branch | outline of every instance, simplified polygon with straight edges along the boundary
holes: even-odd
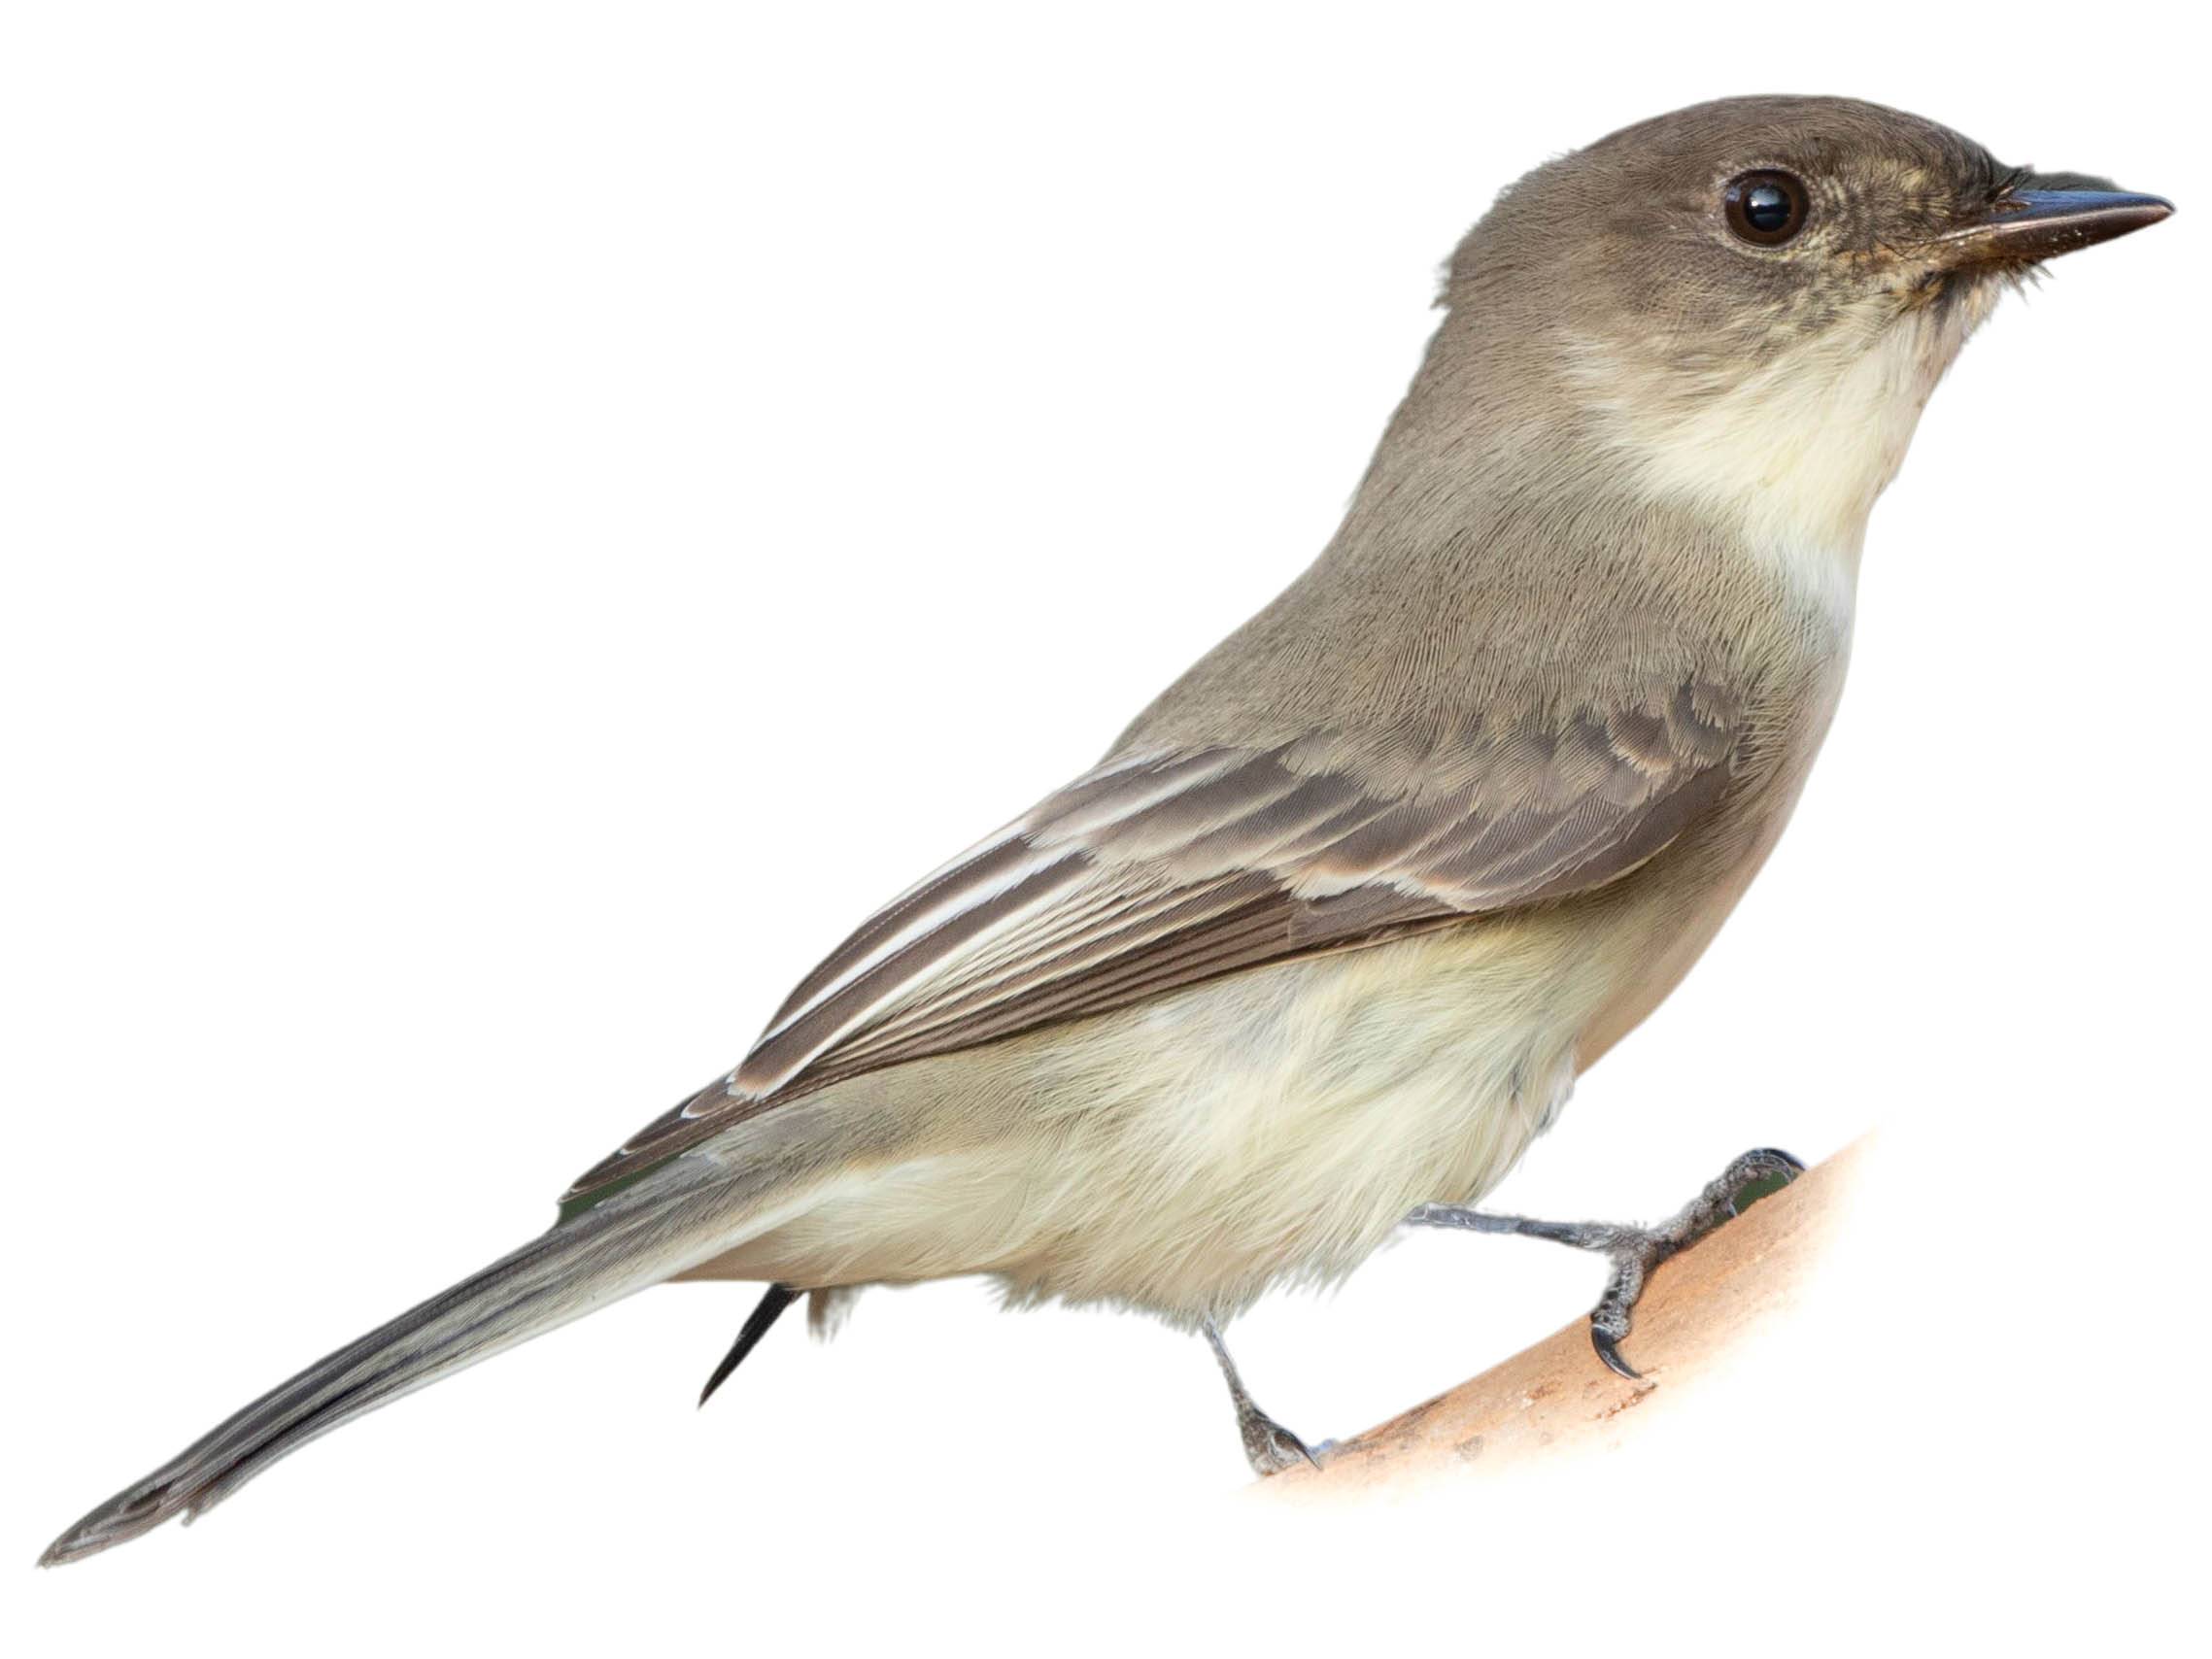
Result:
[[[1267,1480],[1265,1490],[1347,1494],[1533,1452],[1616,1444],[1644,1414],[1636,1408],[1711,1371],[1743,1330],[1786,1314],[1795,1302],[1863,1160],[1863,1141],[1803,1174],[1656,1270],[1638,1307],[1624,1352],[1645,1374],[1642,1382],[1618,1378],[1595,1357],[1583,1319],[1442,1396],[1331,1448],[1319,1469],[1298,1468]]]

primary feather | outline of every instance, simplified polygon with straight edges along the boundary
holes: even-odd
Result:
[[[1532,721],[1468,733],[1464,753],[1398,787],[1349,765],[1310,770],[1316,741],[1261,751],[1225,748],[1119,758],[1085,775],[878,911],[800,984],[738,1068],[660,1118],[579,1179],[563,1201],[572,1203],[766,1107],[843,1078],[1124,1006],[1189,984],[1273,962],[1382,941],[1408,931],[1602,885],[1654,854],[1725,785],[1731,742],[1718,692],[1685,684],[1631,709],[1582,710],[1548,726]]]

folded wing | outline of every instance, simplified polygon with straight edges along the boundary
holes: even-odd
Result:
[[[798,986],[739,1067],[664,1114],[581,1178],[562,1202],[581,1209],[611,1185],[748,1117],[843,1078],[1119,1007],[1226,973],[1317,952],[1344,949],[1600,887],[1652,857],[1718,796],[1729,778],[1735,739],[1728,702],[1711,688],[1687,684],[1656,691],[1647,705],[1479,727],[1419,765],[1363,761],[1350,746],[1319,738],[1270,749],[1227,747],[1122,755],[1078,779],[878,911]]]

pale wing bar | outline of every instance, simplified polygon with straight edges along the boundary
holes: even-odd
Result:
[[[1644,708],[1473,735],[1446,765],[1420,771],[1445,787],[1387,789],[1351,762],[1309,768],[1305,749],[1214,749],[1122,760],[1078,780],[880,910],[800,984],[739,1068],[665,1114],[576,1183],[573,1200],[778,1102],[845,1077],[1099,1012],[1269,961],[1337,949],[1604,884],[1654,854],[1725,787],[1733,737],[1717,698],[1685,686]]]

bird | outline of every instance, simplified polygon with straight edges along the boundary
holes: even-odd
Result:
[[[1768,95],[1719,100],[1638,122],[1540,166],[1502,191],[1444,266],[1436,329],[1334,535],[1312,564],[1144,708],[1100,762],[879,908],[800,981],[740,1062],[654,1120],[576,1180],[548,1232],[281,1383],[62,1533],[42,1562],[72,1562],[212,1507],[310,1439],[646,1286],[685,1278],[766,1286],[701,1403],[799,1299],[833,1323],[864,1288],[982,1274],[1014,1305],[1092,1303],[1154,1315],[1211,1343],[1253,1468],[1263,1474],[1325,1455],[1258,1408],[1230,1357],[1222,1329],[1275,1286],[1341,1281],[1404,1225],[1531,1235],[1608,1255],[1613,1277],[1589,1323],[1597,1357],[1624,1372],[1634,1302],[1651,1268],[1799,1167],[1771,1148],[1739,1157],[1672,1220],[1653,1227],[1541,1221],[1474,1208],[1562,1112],[1579,1078],[1683,980],[1753,878],[1789,819],[1842,694],[1868,514],[1900,466],[1925,401],[1977,325],[2051,258],[2159,222],[2172,204],[2092,176],[2012,166],[1938,122],[1851,98]]]

